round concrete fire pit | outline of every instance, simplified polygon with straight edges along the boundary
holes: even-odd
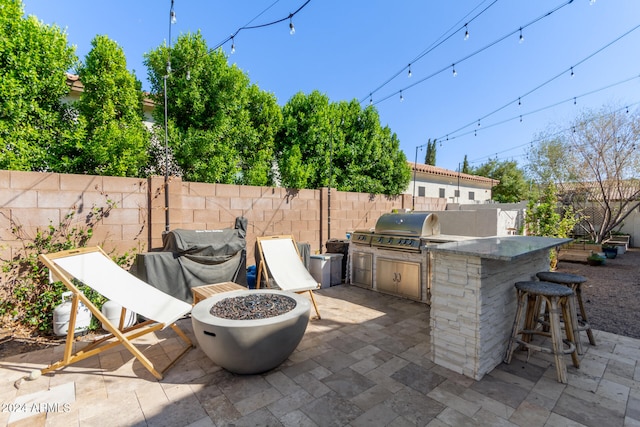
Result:
[[[192,311],[192,323],[196,339],[204,353],[215,363],[231,372],[241,374],[255,374],[267,371],[276,367],[286,360],[299,344],[305,332],[310,316],[310,300],[297,294],[275,290],[240,290],[215,295],[196,304]]]

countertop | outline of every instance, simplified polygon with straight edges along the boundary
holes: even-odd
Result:
[[[445,243],[429,248],[429,250],[437,254],[438,252],[472,256],[478,256],[482,258],[510,261],[531,253],[556,247],[571,242],[571,238],[555,238],[531,236],[505,236],[503,237],[497,237],[479,238],[461,241]]]

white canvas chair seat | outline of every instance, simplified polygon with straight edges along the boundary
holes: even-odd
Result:
[[[42,370],[44,374],[87,358],[120,344],[124,345],[156,378],[162,379],[164,371],[168,369],[187,351],[192,347],[192,342],[174,322],[191,311],[192,306],[161,291],[134,276],[119,266],[99,247],[63,251],[51,254],[42,254],[38,257],[49,269],[53,280],[60,280],[73,294],[71,313],[65,347],[64,358]],[[161,371],[131,343],[133,339],[170,326],[186,344],[184,350]],[[83,303],[111,334],[72,354],[75,325],[75,318],[78,301]],[[115,325],[74,285],[74,279],[88,286],[108,299],[117,303],[123,307],[120,325]],[[149,320],[128,328],[123,328],[124,314],[127,309],[140,315]],[[114,336],[116,341],[108,342]]]
[[[320,285],[311,275],[302,262],[297,246],[293,236],[287,235],[276,236],[256,237],[261,262],[259,264],[257,274],[257,287],[259,287],[262,278],[261,273],[264,275],[265,283],[269,284],[269,275],[270,273],[275,283],[280,289],[298,293],[309,292],[310,297],[315,308],[318,319],[321,318],[312,290],[319,289]]]

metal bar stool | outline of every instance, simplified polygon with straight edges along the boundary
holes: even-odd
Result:
[[[575,345],[574,332],[571,322],[574,317],[571,313],[570,301],[574,293],[571,288],[557,284],[541,281],[524,281],[515,283],[518,305],[511,335],[504,362],[510,364],[513,353],[520,345],[527,348],[529,352],[532,350],[553,353],[558,381],[567,384],[567,370],[564,355],[571,354],[573,365],[579,369],[579,361]],[[543,299],[549,308],[549,333],[538,327],[539,319],[539,299]],[[533,334],[551,337],[552,344],[551,348],[537,345],[530,343]],[[560,324],[560,316],[561,312],[565,322],[566,340],[562,338],[562,330]],[[519,324],[523,324],[522,329]]]
[[[576,314],[573,325],[575,330],[574,334],[576,338],[576,347],[579,354],[583,354],[582,345],[579,334],[580,331],[586,331],[590,344],[595,346],[596,342],[591,327],[589,323],[584,304],[581,291],[581,285],[587,281],[585,277],[574,274],[549,271],[544,271],[536,274],[539,280],[564,285],[569,287],[574,291],[575,295],[573,304],[576,305],[576,300],[578,307],[574,310]],[[580,318],[577,317],[579,313]]]

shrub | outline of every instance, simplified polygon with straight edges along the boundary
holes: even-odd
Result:
[[[50,283],[48,270],[38,259],[39,254],[85,247],[93,236],[93,230],[97,223],[117,206],[114,202],[108,199],[106,208],[95,206],[82,222],[77,220],[75,209],[68,213],[56,227],[51,222],[48,227],[36,229],[34,236],[29,236],[22,226],[11,219],[11,232],[23,245],[11,259],[2,261],[2,272],[5,279],[0,291],[0,322],[3,328],[15,329],[19,325],[34,335],[51,333],[53,328],[53,309],[62,302],[61,294],[68,289],[59,281]],[[106,299],[86,285],[80,284],[80,289],[91,302],[100,308]],[[113,259],[123,267],[130,265],[134,255],[133,251]],[[90,329],[95,330],[100,324],[93,318]]]

